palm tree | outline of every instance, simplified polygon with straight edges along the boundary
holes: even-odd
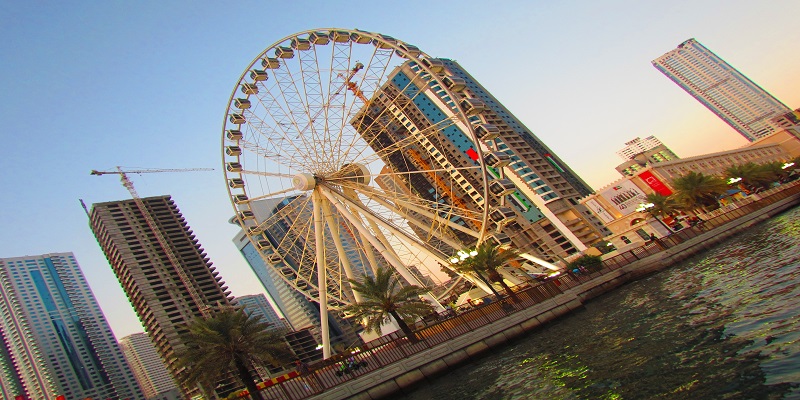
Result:
[[[744,164],[730,166],[725,171],[725,177],[733,179],[742,178],[738,186],[747,192],[751,192],[755,187],[762,186],[765,180],[770,180],[767,176],[771,174],[763,168],[763,167],[752,162],[749,162]]]
[[[646,201],[653,204],[654,206],[648,209],[648,212],[655,216],[670,216],[678,211],[679,204],[678,204],[673,196],[666,196],[656,193],[651,193],[646,195]]]
[[[355,319],[364,321],[366,332],[379,332],[382,325],[389,323],[393,318],[410,342],[418,342],[417,337],[409,326],[407,321],[414,321],[419,318],[426,316],[434,312],[433,306],[418,296],[427,293],[427,289],[415,285],[400,287],[398,279],[394,275],[391,269],[378,268],[375,272],[375,278],[365,275],[361,282],[354,280],[349,281],[353,290],[361,294],[362,301],[348,306],[344,308],[345,313],[351,314]]]
[[[653,206],[645,209],[646,212],[650,214],[668,230],[668,233],[672,231],[659,216],[663,217],[671,217],[678,211],[680,206],[673,196],[666,196],[656,193],[651,193],[646,195],[646,201]]]
[[[251,368],[267,364],[280,365],[289,358],[290,352],[284,339],[282,329],[269,329],[270,323],[260,322],[260,316],[248,316],[243,310],[230,307],[223,307],[213,311],[212,315],[206,318],[197,318],[188,324],[189,331],[184,337],[186,348],[177,354],[179,366],[186,368],[184,383],[191,386],[200,383],[208,384],[224,378],[229,372],[234,371],[236,375],[246,387],[253,399],[263,399],[256,386],[256,378],[251,372]]]
[[[693,210],[698,208],[705,209],[717,205],[717,197],[727,191],[727,184],[725,180],[719,177],[706,175],[692,171],[681,177],[677,178],[673,181],[673,188],[676,190],[675,199],[683,208]]]
[[[766,163],[758,166],[759,170],[762,174],[762,178],[758,185],[765,189],[770,188],[771,184],[780,180],[782,176],[785,172],[783,168],[784,163],[779,161],[775,161],[773,162]]]
[[[517,257],[519,253],[515,250],[509,249],[502,250],[499,246],[489,242],[483,242],[477,247],[474,255],[454,265],[455,268],[461,272],[471,272],[476,274],[479,278],[483,279],[482,273],[486,273],[489,281],[499,283],[510,297],[516,302],[518,299],[516,295],[505,282],[497,269],[503,266],[509,261]],[[489,286],[499,301],[500,297],[490,283]]]

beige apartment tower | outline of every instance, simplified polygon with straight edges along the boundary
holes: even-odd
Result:
[[[90,225],[113,270],[160,356],[178,383],[175,353],[186,347],[181,336],[187,331],[186,325],[211,307],[229,306],[232,297],[176,205],[169,195],[139,199],[142,205],[152,219],[152,224],[148,222],[134,199],[93,204],[90,213]],[[151,228],[153,223],[158,232]]]

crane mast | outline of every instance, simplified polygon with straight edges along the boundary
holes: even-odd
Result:
[[[136,191],[132,182],[128,177],[126,173],[174,172],[212,170],[207,168],[185,169],[151,169],[124,171],[120,167],[116,167],[117,171],[102,171],[92,170],[90,174],[99,176],[109,174],[119,174],[122,185],[130,192],[136,206],[144,218],[148,226],[153,233],[169,262],[178,275],[180,280],[199,310],[203,317],[209,317],[209,306],[203,302],[201,296],[194,287],[190,278],[183,269],[179,260],[169,245],[143,201]]]

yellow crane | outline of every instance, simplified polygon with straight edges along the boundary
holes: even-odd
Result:
[[[124,170],[117,165],[116,170],[110,171],[104,171],[92,170],[90,174],[98,176],[113,174],[119,175],[122,185],[130,192],[135,204],[145,219],[148,226],[153,233],[155,237],[191,298],[203,316],[207,318],[209,311],[209,307],[202,300],[199,294],[195,289],[191,280],[184,270],[179,260],[172,250],[143,201],[136,191],[132,182],[129,178],[127,174],[170,172],[209,171],[214,169],[208,168],[170,169],[150,169]]]

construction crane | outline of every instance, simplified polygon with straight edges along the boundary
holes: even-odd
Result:
[[[357,97],[362,100],[365,104],[368,103],[368,100],[356,83],[352,81],[353,77],[364,67],[363,63],[357,62],[355,66],[350,71],[349,75],[346,77],[341,73],[338,74],[339,77],[345,80],[345,82],[342,87],[337,90],[334,94],[339,94],[342,88],[346,87],[349,90]]]
[[[333,93],[329,95],[328,102],[324,103],[320,109],[315,114],[309,118],[309,122],[299,131],[299,134],[303,134],[314,122],[326,108],[330,106],[332,101],[335,97],[340,95],[343,89],[349,90],[366,104],[368,100],[356,83],[352,81],[356,74],[364,68],[363,63],[357,61],[355,65],[350,71],[346,77],[343,73],[339,73],[336,75],[344,81],[340,87]]]
[[[209,306],[203,302],[199,294],[195,289],[191,280],[182,267],[180,262],[168,243],[143,201],[136,191],[132,182],[129,178],[127,174],[170,172],[209,171],[214,169],[208,168],[174,169],[150,169],[128,170],[124,171],[121,167],[117,166],[115,171],[104,171],[92,170],[90,174],[98,176],[112,174],[119,175],[122,184],[130,193],[136,206],[143,216],[148,226],[153,233],[176,273],[203,317],[209,317]]]

